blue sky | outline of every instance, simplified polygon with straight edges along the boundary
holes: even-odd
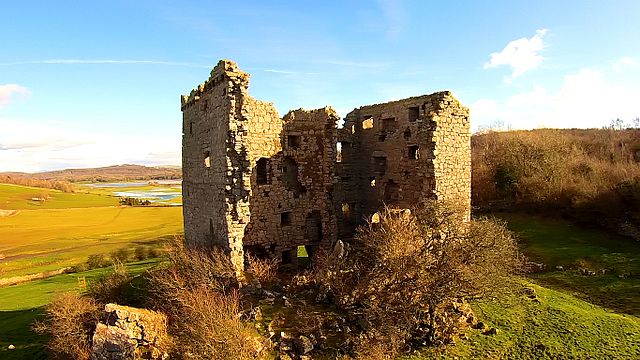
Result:
[[[600,127],[619,117],[628,121],[640,115],[640,1],[418,1],[202,1],[33,1],[4,3],[0,15],[0,171],[36,171],[69,167],[89,167],[123,163],[180,164],[180,97],[207,78],[211,67],[221,58],[232,59],[251,75],[250,94],[259,99],[272,102],[283,116],[289,109],[333,106],[342,116],[357,106],[449,89],[472,111],[473,130],[494,126],[513,128],[562,127]]]

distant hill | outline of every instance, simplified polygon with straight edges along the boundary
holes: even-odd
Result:
[[[44,172],[34,173],[8,172],[0,173],[0,178],[12,177],[15,178],[25,178],[38,180],[77,182],[83,181],[102,182],[118,181],[141,180],[178,179],[183,175],[179,166],[160,166],[152,167],[130,164],[124,164],[105,167],[95,168],[68,169]]]

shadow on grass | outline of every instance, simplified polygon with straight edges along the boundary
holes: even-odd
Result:
[[[524,254],[533,261],[545,264],[546,270],[540,273],[530,274],[529,278],[542,285],[556,289],[570,292],[574,295],[595,304],[620,312],[640,316],[640,250],[640,245],[636,241],[600,230],[583,228],[565,220],[519,213],[495,213],[493,215],[506,221],[510,230],[516,232],[520,238],[520,246]]]
[[[41,317],[43,313],[43,308],[35,308],[33,309],[10,311],[0,311],[0,358],[5,360],[24,359],[47,359],[48,357],[45,348],[47,337],[36,333],[31,329],[31,325],[35,319]],[[14,345],[16,349],[10,350],[9,345]]]

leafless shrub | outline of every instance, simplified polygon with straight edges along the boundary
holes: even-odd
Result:
[[[184,351],[175,355],[179,357],[202,359],[253,359],[265,357],[269,350],[268,341],[257,334],[255,328],[242,320],[241,299],[236,291],[237,283],[235,271],[228,257],[220,249],[194,249],[186,248],[181,238],[176,238],[169,254],[170,262],[168,267],[150,272],[150,288],[155,306],[169,316],[170,331],[180,345],[178,351]]]
[[[239,295],[234,291],[224,294],[205,287],[193,290],[186,290],[181,293],[180,319],[175,328],[181,345],[197,358],[204,359],[253,359],[266,358],[269,351],[268,340],[259,336],[254,327],[240,319],[241,312]]]
[[[34,323],[34,328],[37,332],[50,335],[50,339],[47,346],[55,358],[64,359],[71,359],[86,360],[90,358],[91,350],[91,337],[97,323],[99,314],[99,309],[97,304],[89,298],[79,296],[76,294],[68,293],[59,296],[46,306],[46,317],[43,321]]]
[[[122,304],[126,303],[126,294],[131,281],[132,277],[127,271],[125,266],[121,263],[117,262],[113,264],[113,271],[101,277],[95,281],[89,283],[87,295],[94,299],[96,301],[101,304],[112,303],[117,303]]]
[[[248,266],[247,267],[246,272],[258,280],[262,283],[266,283],[273,282],[276,278],[277,272],[279,265],[278,259],[260,259],[250,254],[247,257]]]
[[[448,304],[459,298],[498,289],[505,284],[501,280],[519,269],[522,263],[516,245],[508,230],[501,224],[489,219],[481,219],[466,223],[458,207],[430,202],[410,213],[387,209],[380,214],[380,222],[359,228],[344,256],[328,255],[316,271],[316,281],[330,290],[337,305],[345,311],[357,310],[371,325],[371,330],[366,333],[369,344],[377,344],[379,350],[392,344],[387,353],[406,348],[413,341],[433,343],[444,342],[457,327],[455,321],[451,321]]]
[[[194,249],[185,247],[183,237],[176,237],[170,246],[169,257],[169,266],[151,271],[149,275],[150,284],[149,288],[156,306],[167,313],[171,313],[181,300],[180,296],[184,290],[193,290],[203,288],[218,292],[225,293],[237,285],[235,271],[228,257],[219,248],[209,249]]]

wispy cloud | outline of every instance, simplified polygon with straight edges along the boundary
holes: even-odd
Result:
[[[24,97],[30,95],[30,93],[28,89],[20,85],[16,84],[5,84],[0,86],[0,106],[6,105],[13,100],[20,97]]]
[[[407,20],[407,14],[401,0],[378,0],[378,4],[387,23],[386,36],[390,39],[395,39],[400,35],[406,26]]]
[[[0,66],[22,65],[35,64],[60,64],[64,65],[81,64],[115,64],[152,65],[180,66],[185,67],[208,68],[212,68],[214,65],[206,64],[202,64],[187,62],[161,61],[157,60],[130,60],[108,59],[47,59],[43,60],[23,61],[0,63]]]
[[[536,68],[543,62],[544,58],[539,53],[546,47],[543,38],[547,33],[548,29],[539,29],[533,37],[529,38],[522,38],[509,42],[502,51],[490,54],[490,60],[484,64],[484,69],[494,68],[505,65],[511,68],[512,72],[511,76],[504,79],[508,82],[522,75],[527,72]]]

